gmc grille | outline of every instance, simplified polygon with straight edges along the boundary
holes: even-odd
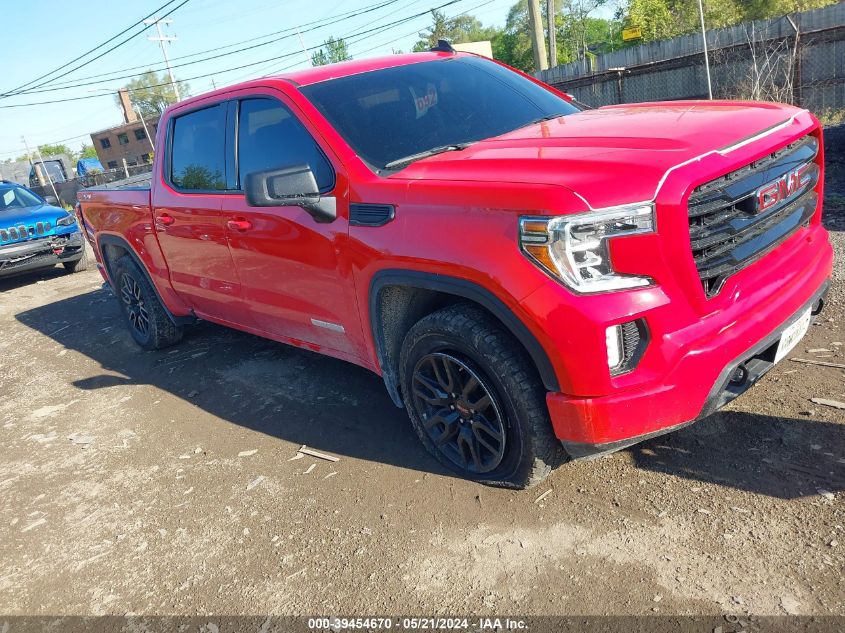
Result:
[[[819,167],[813,162],[819,149],[816,138],[807,136],[755,162],[696,188],[688,200],[689,227],[692,253],[705,294],[708,298],[717,294],[728,277],[755,261],[786,239],[810,219],[817,207],[818,197],[814,190],[819,176]],[[758,190],[792,174],[801,167],[807,167],[802,173],[806,176],[775,203],[762,211],[758,211]]]

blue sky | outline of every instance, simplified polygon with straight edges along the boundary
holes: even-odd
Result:
[[[123,119],[112,94],[128,79],[84,78],[112,73],[112,78],[164,67],[159,43],[146,40],[148,31],[60,81],[99,82],[93,85],[1,98],[0,107],[75,97],[91,97],[82,100],[36,106],[0,108],[0,161],[25,153],[21,135],[32,145],[63,142],[75,150],[90,139],[86,134],[120,123]],[[130,3],[107,2],[79,3],[42,0],[6,0],[3,13],[4,48],[7,52],[0,77],[0,92],[8,91],[61,65],[117,33],[164,4],[165,0],[140,0]],[[246,42],[218,52],[222,53],[273,39],[264,35],[381,4],[383,0],[191,0],[169,16],[174,20],[165,33],[179,37],[168,49],[173,64],[192,62],[205,56],[178,58],[239,42]],[[173,69],[179,79],[189,79],[191,95],[212,89],[212,78],[218,87],[259,76],[306,67],[306,55],[296,34],[255,49]],[[346,36],[394,22],[443,4],[450,0],[399,0],[376,11],[300,34],[305,47],[319,46],[328,36]],[[355,59],[391,53],[393,48],[409,51],[417,39],[416,34],[430,23],[429,15],[350,39],[350,52]],[[443,10],[450,16],[467,12],[476,16],[486,25],[503,25],[513,0],[460,0]],[[256,62],[260,63],[237,71],[227,69]],[[271,62],[267,59],[289,55]],[[210,77],[190,79],[212,73]]]

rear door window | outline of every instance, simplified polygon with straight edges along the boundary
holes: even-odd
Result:
[[[238,168],[240,187],[245,185],[247,174],[305,164],[311,168],[320,191],[324,193],[333,188],[335,177],[333,168],[309,132],[287,107],[277,100],[269,98],[251,98],[240,101],[238,128]]]
[[[196,191],[222,190],[226,188],[225,171],[225,147],[226,107],[224,103],[213,106],[176,117],[173,123],[172,134],[170,179],[172,184],[180,189]]]

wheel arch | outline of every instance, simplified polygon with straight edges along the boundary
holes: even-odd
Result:
[[[107,274],[113,292],[117,292],[113,271],[114,264],[119,257],[126,254],[134,261],[155,293],[157,298],[165,312],[175,325],[186,325],[195,322],[194,316],[176,316],[171,312],[138,253],[134,250],[126,239],[112,234],[97,235],[97,247],[102,256],[104,268]]]
[[[506,304],[491,291],[469,280],[428,272],[398,269],[388,269],[377,272],[371,279],[369,293],[369,320],[377,357],[388,392],[396,405],[403,408],[398,377],[398,359],[404,337],[412,325],[425,316],[445,306],[461,301],[467,301],[478,305],[494,317],[522,346],[530,358],[545,388],[549,391],[559,391],[559,384],[551,361],[537,338]]]

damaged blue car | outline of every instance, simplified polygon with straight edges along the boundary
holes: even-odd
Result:
[[[71,273],[85,270],[88,265],[88,258],[83,237],[75,215],[49,202],[25,187],[13,182],[0,181],[0,277],[52,267],[60,263]]]

